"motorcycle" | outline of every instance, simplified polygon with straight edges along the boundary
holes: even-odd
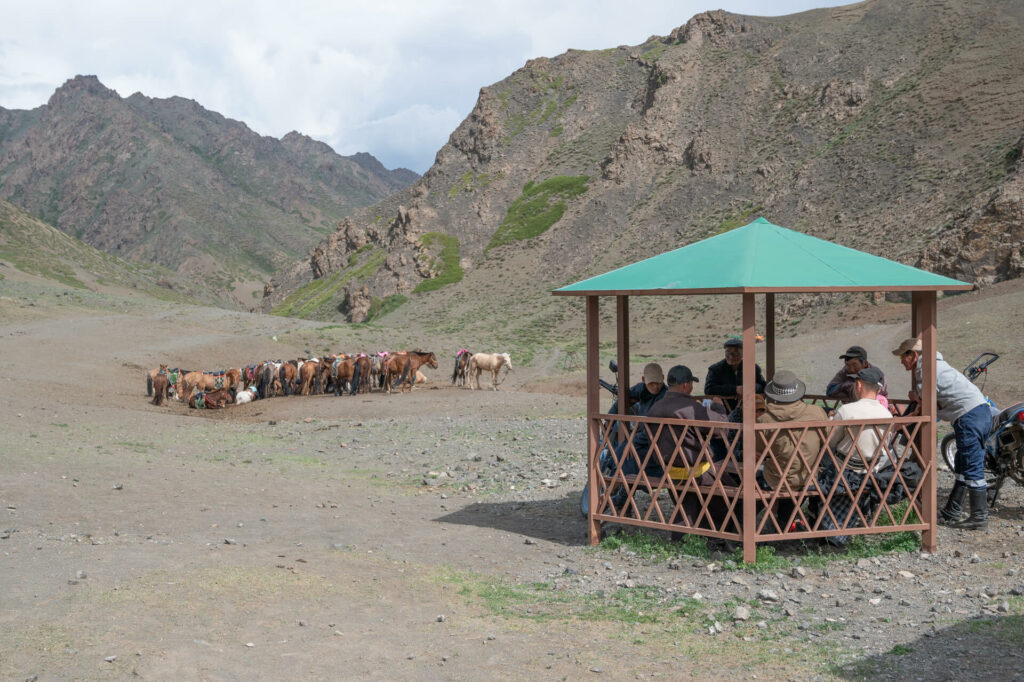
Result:
[[[988,503],[994,505],[1007,478],[1011,478],[1024,487],[1024,402],[1018,403],[1001,411],[989,400],[993,413],[993,420],[990,434],[985,443],[985,455],[984,468],[986,481],[988,488]],[[1000,357],[997,353],[983,353],[964,369],[964,375],[975,384],[980,376],[987,375],[987,368]],[[943,438],[940,444],[940,451],[949,469],[953,472],[957,448],[954,434],[950,433]]]

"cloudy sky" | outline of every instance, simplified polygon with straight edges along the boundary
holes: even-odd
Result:
[[[0,4],[0,108],[28,109],[43,105],[58,86],[76,75],[94,75],[125,98],[137,91],[151,97],[183,96],[221,114],[244,122],[256,132],[280,138],[293,129],[325,142],[342,154],[369,151],[390,168],[403,166],[422,173],[432,164],[435,153],[474,106],[479,88],[501,80],[533,57],[558,55],[569,48],[594,49],[640,44],[650,35],[665,35],[700,11],[719,8],[742,14],[784,14],[845,3],[828,0],[779,0],[773,2],[734,0],[525,0],[501,2],[482,0],[291,0],[146,2],[137,0],[116,0],[7,2]]]

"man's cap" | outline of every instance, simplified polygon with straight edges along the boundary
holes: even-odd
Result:
[[[742,347],[743,344],[742,339],[736,338],[730,338],[725,341],[723,346],[724,348],[737,347]]]
[[[892,354],[896,356],[901,356],[909,351],[915,351],[920,352],[922,349],[922,341],[918,338],[912,337],[904,340],[897,349],[893,350]]]
[[[670,368],[667,377],[667,385],[672,386],[679,385],[688,382],[700,382],[694,376],[688,367],[684,365],[677,365]]]
[[[881,386],[883,379],[883,372],[879,369],[875,367],[867,367],[854,374],[847,374],[848,377],[861,380],[870,385]]]
[[[851,358],[856,358],[867,362],[867,352],[863,347],[854,345],[848,348],[846,352],[838,357],[842,359],[847,360]]]
[[[766,385],[764,392],[767,397],[777,402],[784,403],[789,403],[798,401],[805,395],[806,389],[805,383],[798,379],[793,372],[786,370],[779,370],[774,375],[771,381]]]
[[[664,373],[661,367],[658,363],[649,363],[644,368],[642,376],[644,381],[647,383],[657,382],[658,383],[664,383]]]

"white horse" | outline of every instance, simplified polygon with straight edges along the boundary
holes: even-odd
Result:
[[[492,374],[492,388],[496,391],[499,384],[498,379],[499,372],[504,365],[510,370],[512,369],[510,355],[507,353],[476,353],[471,357],[469,370],[470,384],[471,389],[480,389],[480,375],[483,370],[490,370]]]
[[[258,398],[258,391],[255,385],[253,385],[237,393],[235,399],[236,404],[242,404],[252,402]]]

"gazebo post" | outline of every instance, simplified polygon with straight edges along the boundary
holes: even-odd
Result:
[[[770,380],[773,378],[775,370],[775,293],[766,293],[765,298],[765,332],[766,356],[765,379]]]
[[[617,347],[617,354],[618,372],[617,381],[619,389],[618,398],[619,414],[628,415],[630,406],[629,385],[629,300],[628,296],[621,295],[616,297]],[[625,440],[627,432],[627,425],[619,420],[619,428],[620,440]]]
[[[756,551],[755,534],[756,528],[755,485],[756,444],[754,427],[756,415],[755,332],[755,295],[751,293],[744,293],[742,318],[743,326],[743,391],[742,396],[743,430],[742,434],[743,450],[742,473],[742,522],[743,556],[744,562],[751,563],[756,562]]]
[[[927,418],[921,425],[921,453],[926,468],[921,509],[923,517],[921,521],[928,525],[928,529],[922,532],[921,550],[933,554],[937,546],[935,529],[937,521],[937,472],[936,449],[936,367],[937,335],[936,331],[937,293],[933,291],[913,292],[913,311],[922,343],[922,381],[920,401],[922,416]]]
[[[595,546],[600,540],[600,524],[593,518],[597,511],[599,461],[598,460],[599,428],[596,415],[600,413],[599,398],[599,296],[586,296],[586,384],[587,388],[586,403],[587,420],[588,484],[588,543]]]

